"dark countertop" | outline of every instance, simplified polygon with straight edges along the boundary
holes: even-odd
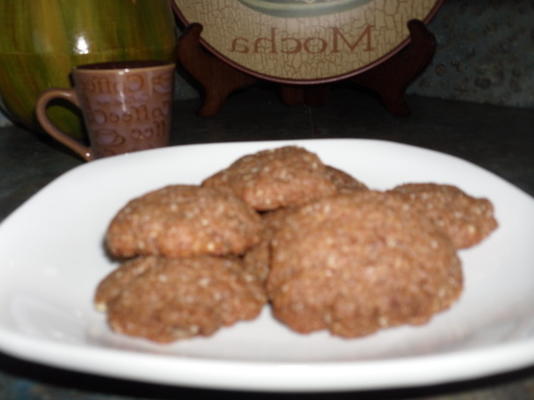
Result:
[[[499,175],[534,196],[534,110],[507,108],[416,97],[408,98],[413,111],[411,116],[400,118],[388,115],[374,98],[346,88],[333,89],[326,105],[321,107],[284,106],[268,87],[250,90],[233,95],[218,115],[211,118],[201,118],[195,115],[198,100],[177,102],[174,118],[173,145],[229,141],[341,137],[382,139],[406,143],[440,151],[464,158]],[[326,394],[271,394],[198,390],[130,382],[70,372],[18,360],[0,353],[0,399],[62,399],[99,400],[203,398],[234,399],[330,399],[334,400],[357,399],[384,399],[475,400],[534,399],[534,367],[478,380],[431,387],[397,390]],[[0,128],[0,220],[42,187],[65,171],[80,165],[82,161],[41,135],[16,127]]]

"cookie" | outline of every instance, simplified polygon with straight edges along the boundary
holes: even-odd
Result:
[[[102,281],[97,290],[95,300],[98,309],[107,311],[108,324],[115,332],[131,336],[145,338],[154,342],[165,343],[197,336],[210,336],[223,327],[232,325],[241,320],[250,320],[257,317],[266,301],[264,290],[256,280],[243,273],[243,268],[238,258],[230,258],[207,256],[173,259],[150,256],[127,261]]]
[[[319,198],[335,194],[337,189],[335,183],[331,181],[327,175],[326,168],[317,155],[299,147],[293,146],[287,146],[274,149],[265,150],[239,158],[227,168],[205,179],[202,184],[205,187],[216,187],[230,190],[256,210],[264,211],[303,204]]]
[[[172,185],[151,192],[132,200],[118,212],[109,225],[106,236],[106,244],[111,254],[117,257],[131,257],[141,255],[156,255],[170,257],[187,257],[206,254],[217,255],[240,254],[260,241],[263,225],[260,217],[253,209],[232,194],[215,189],[188,185]]]
[[[395,187],[393,191],[406,196],[415,207],[430,218],[449,235],[455,246],[459,249],[471,247],[479,243],[496,229],[498,224],[494,216],[493,204],[487,199],[472,197],[457,187],[452,185],[432,183],[407,183]]]
[[[275,317],[300,334],[324,329],[343,337],[357,337],[370,334],[380,329],[405,324],[423,324],[435,314],[448,308],[461,294],[463,282],[461,264],[451,240],[427,218],[413,209],[409,203],[399,196],[373,191],[360,191],[355,193],[330,197],[302,207],[287,218],[283,226],[276,232],[272,241],[271,270],[266,284]]]

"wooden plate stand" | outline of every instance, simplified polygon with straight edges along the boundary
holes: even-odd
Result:
[[[422,21],[412,20],[407,23],[410,34],[410,41],[400,52],[375,66],[359,74],[335,82],[348,82],[375,92],[380,98],[387,110],[394,115],[401,116],[408,115],[410,110],[405,97],[406,88],[430,62],[435,52],[436,44],[434,36]],[[187,26],[178,42],[177,58],[183,69],[202,86],[204,92],[203,103],[198,111],[199,116],[212,116],[218,113],[226,99],[234,91],[257,84],[261,79],[235,68],[206,50],[200,42],[200,37],[203,27],[198,22]],[[305,104],[315,106],[324,104],[331,84],[318,82],[311,84],[293,84],[277,83],[279,92],[283,102],[289,105]]]

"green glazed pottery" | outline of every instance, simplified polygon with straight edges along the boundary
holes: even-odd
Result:
[[[35,104],[38,96],[43,90],[54,87],[67,88],[71,86],[69,75],[72,68],[77,65],[98,62],[148,59],[173,60],[176,42],[175,22],[169,0],[0,0],[0,98],[10,118],[31,129],[39,128],[35,117]],[[82,137],[82,125],[80,117],[73,111],[61,104],[52,104],[47,111],[50,119],[62,130],[75,137]]]

